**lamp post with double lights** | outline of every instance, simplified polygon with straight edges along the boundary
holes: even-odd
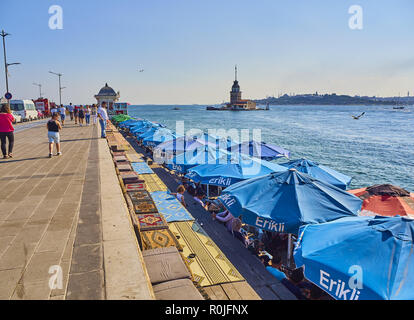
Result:
[[[61,87],[61,78],[63,74],[59,73],[54,73],[56,72],[49,71],[49,73],[53,74],[58,76],[59,80],[59,107],[62,103],[61,102],[61,93],[62,89],[66,88],[65,87]]]
[[[42,84],[33,83],[33,85],[40,87],[39,88],[39,98],[42,98],[42,92],[41,87],[42,89]]]

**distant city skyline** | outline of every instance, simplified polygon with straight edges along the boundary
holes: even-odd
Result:
[[[414,95],[414,44],[412,39],[414,2],[410,0],[374,0],[350,1],[298,0],[291,3],[275,0],[264,0],[257,2],[246,0],[211,0],[204,2],[192,0],[112,1],[24,0],[3,0],[0,15],[0,28],[11,34],[6,40],[8,62],[20,62],[22,65],[10,66],[9,89],[15,99],[38,98],[39,87],[33,84],[41,84],[44,96],[59,102],[58,81],[49,71],[62,73],[62,103],[95,103],[94,96],[106,83],[121,94],[121,100],[135,104],[214,104],[229,100],[229,94],[234,78],[234,65],[238,64],[238,79],[244,98],[259,99],[282,94],[330,93],[365,96],[406,96],[408,91]],[[359,5],[363,10],[363,30],[351,30],[348,20],[353,16],[348,11],[352,5]],[[48,26],[51,15],[48,10],[53,5],[59,5],[63,11],[62,29],[53,30]],[[2,62],[0,70],[0,96],[5,94],[4,66]]]

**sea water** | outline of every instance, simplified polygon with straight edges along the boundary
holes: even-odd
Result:
[[[187,106],[134,105],[129,107],[129,115],[143,118],[161,123],[174,130],[176,126],[176,121],[184,121],[185,130],[195,128],[203,130],[214,129],[249,129],[251,133],[253,129],[261,129],[262,141],[280,146],[291,151],[291,159],[305,158],[330,167],[345,174],[353,177],[351,188],[358,188],[377,184],[390,183],[414,192],[414,107],[410,106],[402,110],[396,110],[391,106],[270,106],[270,111],[207,111],[204,106],[195,105]],[[359,120],[354,120],[351,115],[357,115],[366,112]]]

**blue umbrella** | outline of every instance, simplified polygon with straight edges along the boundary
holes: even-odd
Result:
[[[140,126],[137,126],[130,128],[130,132],[135,136],[138,138],[143,134],[149,132],[150,130],[154,130],[156,127],[156,126],[150,123],[147,123]]]
[[[176,136],[171,130],[164,128],[157,128],[157,130],[152,133],[148,134],[147,134],[143,137],[141,136],[143,143],[144,146],[155,146],[163,142],[171,140],[175,138],[176,138]]]
[[[240,156],[234,155],[231,160],[226,163],[212,164],[204,164],[196,166],[188,170],[188,174],[186,176],[196,182],[200,182],[201,184],[212,185],[223,187],[227,187],[240,181],[266,175],[273,172],[279,172],[286,171],[286,168],[274,163],[245,156]],[[233,161],[235,157],[237,161]]]
[[[216,164],[225,162],[228,156],[228,152],[224,150],[218,149],[208,146],[204,146],[192,151],[187,151],[176,156],[171,159],[166,159],[166,164],[169,169],[177,171],[181,173],[186,173],[188,169],[196,166],[202,164]]]
[[[210,135],[204,133],[193,137],[185,136],[181,136],[176,139],[160,144],[157,148],[160,152],[164,152],[173,153],[177,155],[187,151],[192,151],[206,145],[219,149],[223,143],[232,145],[230,140],[226,141],[219,137]]]
[[[414,300],[414,257],[413,250],[414,220],[400,217],[351,217],[317,225],[309,225],[300,228],[300,236],[295,251],[294,256],[297,266],[304,266],[305,277],[338,300],[395,300]]]
[[[312,161],[304,159],[293,160],[286,163],[280,164],[290,169],[293,168],[300,172],[305,173],[317,179],[331,184],[341,189],[346,190],[350,183],[352,178],[336,171],[328,167],[324,166]]]
[[[142,120],[133,119],[129,119],[119,123],[118,126],[122,128],[125,128],[133,124],[138,123]]]
[[[225,189],[219,199],[234,216],[242,215],[245,223],[270,231],[297,234],[300,226],[306,224],[322,223],[344,217],[357,215],[360,210],[362,202],[359,198],[343,190],[292,169],[283,172],[270,174],[266,176],[247,180],[237,183]]]
[[[145,120],[143,121],[139,121],[135,123],[130,124],[128,127],[129,131],[132,132],[137,131],[135,130],[148,127],[152,127],[152,124]]]
[[[230,147],[228,147],[228,151],[241,153],[247,155],[269,161],[279,158],[283,157],[290,158],[290,151],[287,150],[275,145],[262,142],[253,141],[253,140],[244,142]]]

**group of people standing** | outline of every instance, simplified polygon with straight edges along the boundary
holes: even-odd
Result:
[[[109,119],[106,109],[106,102],[103,102],[99,109],[94,103],[92,106],[86,105],[73,106],[71,102],[67,109],[70,116],[71,121],[75,120],[75,124],[78,124],[83,127],[84,119],[89,126],[91,115],[93,119],[93,125],[96,125],[98,117],[100,122],[101,128],[101,138],[106,138],[106,129],[107,123]],[[52,118],[47,122],[49,145],[49,158],[53,157],[53,146],[56,142],[57,154],[55,155],[59,156],[62,154],[60,148],[60,136],[59,131],[63,128],[66,114],[66,109],[62,104],[60,108],[51,110]],[[61,121],[62,122],[58,121],[60,116]]]
[[[101,106],[97,107],[95,104],[83,106],[73,106],[71,102],[69,106],[65,107],[63,105],[55,106],[50,110],[51,118],[46,125],[48,131],[49,149],[49,158],[53,157],[53,150],[54,144],[56,144],[57,156],[62,155],[60,143],[60,132],[65,124],[66,114],[66,109],[69,113],[71,121],[75,120],[75,124],[84,125],[84,120],[86,125],[90,124],[91,116],[95,126],[99,117],[100,127],[101,125],[101,138],[106,138],[106,127],[109,120],[108,114],[106,108],[106,102],[102,102]],[[0,110],[0,133],[1,149],[4,159],[13,158],[14,136],[14,130],[13,123],[15,119],[11,110],[8,104],[2,104]],[[7,139],[9,144],[7,149]]]
[[[68,111],[70,116],[71,121],[75,120],[75,124],[79,124],[81,126],[85,125],[89,125],[92,117],[92,121],[93,125],[96,125],[98,117],[97,112],[98,107],[94,104],[92,105],[88,105],[82,106],[84,105],[73,106],[71,102],[70,105],[66,107]],[[63,121],[62,117],[61,118]]]

